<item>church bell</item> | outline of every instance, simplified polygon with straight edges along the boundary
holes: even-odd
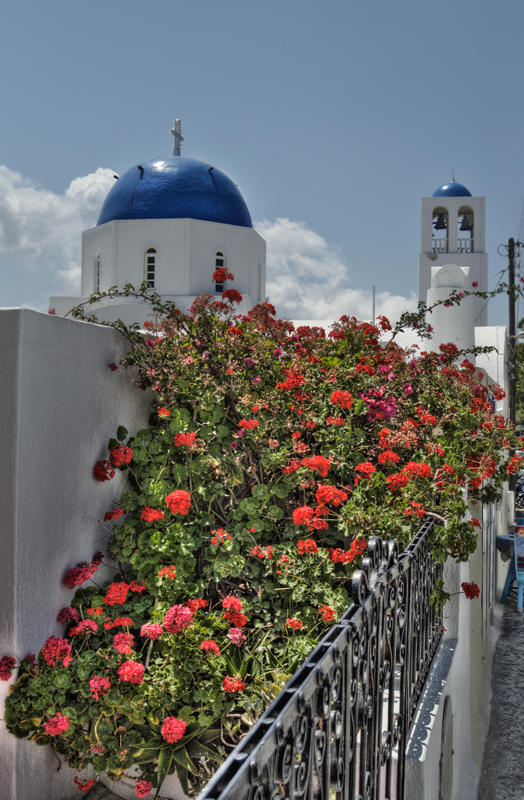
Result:
[[[445,230],[446,228],[446,224],[444,218],[444,213],[439,213],[436,221],[434,224],[435,229],[438,230]]]
[[[472,224],[468,217],[465,214],[462,219],[460,227],[460,231],[471,231],[472,229]]]

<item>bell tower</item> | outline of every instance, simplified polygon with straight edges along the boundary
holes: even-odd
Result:
[[[421,204],[421,250],[419,258],[419,300],[426,301],[432,278],[441,268],[451,265],[461,268],[468,268],[468,285],[464,289],[472,289],[472,283],[478,282],[478,290],[487,290],[487,255],[485,251],[485,197],[473,197],[467,188],[454,180],[454,175],[451,182],[439,187],[431,197],[423,197]],[[474,326],[487,326],[487,302],[479,298],[473,298]]]

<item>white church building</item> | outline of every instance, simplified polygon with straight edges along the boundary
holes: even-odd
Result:
[[[88,300],[90,295],[130,283],[137,289],[144,281],[166,301],[172,301],[185,314],[197,296],[204,292],[220,295],[226,286],[213,282],[212,275],[217,267],[226,266],[235,275],[234,288],[244,296],[239,308],[244,313],[265,299],[266,243],[254,229],[245,199],[232,178],[215,166],[195,158],[181,156],[181,123],[177,119],[172,132],[174,136],[173,156],[154,158],[133,166],[120,177],[115,175],[115,184],[105,198],[96,226],[82,233],[81,297],[51,297],[50,304],[56,315],[63,316],[75,306]],[[111,301],[104,299],[91,307],[100,321],[113,321],[120,318],[128,324],[145,322],[144,306],[131,297]]]

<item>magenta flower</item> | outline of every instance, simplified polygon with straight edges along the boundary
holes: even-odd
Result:
[[[48,312],[48,314],[53,315],[57,314],[56,313],[55,309],[49,309]]]
[[[252,382],[254,385],[258,385],[261,381],[261,378],[257,376],[258,377],[253,378]]]
[[[465,297],[466,296],[464,292],[458,292],[457,295],[457,297],[461,298],[461,299]]]
[[[111,371],[115,371],[118,369],[117,365],[113,362],[111,363],[109,363],[108,366],[111,370]]]
[[[246,357],[245,359],[244,357],[244,363],[247,369],[254,367],[256,362],[255,361],[254,359],[250,357]]]
[[[232,643],[240,647],[246,639],[241,630],[237,628],[232,627],[226,635],[230,639]]]
[[[281,356],[283,352],[284,351],[280,348],[276,347],[273,352],[275,356]]]
[[[413,389],[410,383],[404,383],[404,393],[409,396],[410,395],[413,393]]]
[[[472,287],[476,288],[477,286],[478,288],[478,281],[474,281],[473,283],[472,281]]]

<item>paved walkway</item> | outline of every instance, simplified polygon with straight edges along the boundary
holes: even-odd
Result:
[[[515,596],[510,595],[504,610],[501,633],[497,643],[493,662],[492,683],[491,721],[487,740],[478,792],[478,800],[524,800],[524,614],[518,613]]]

